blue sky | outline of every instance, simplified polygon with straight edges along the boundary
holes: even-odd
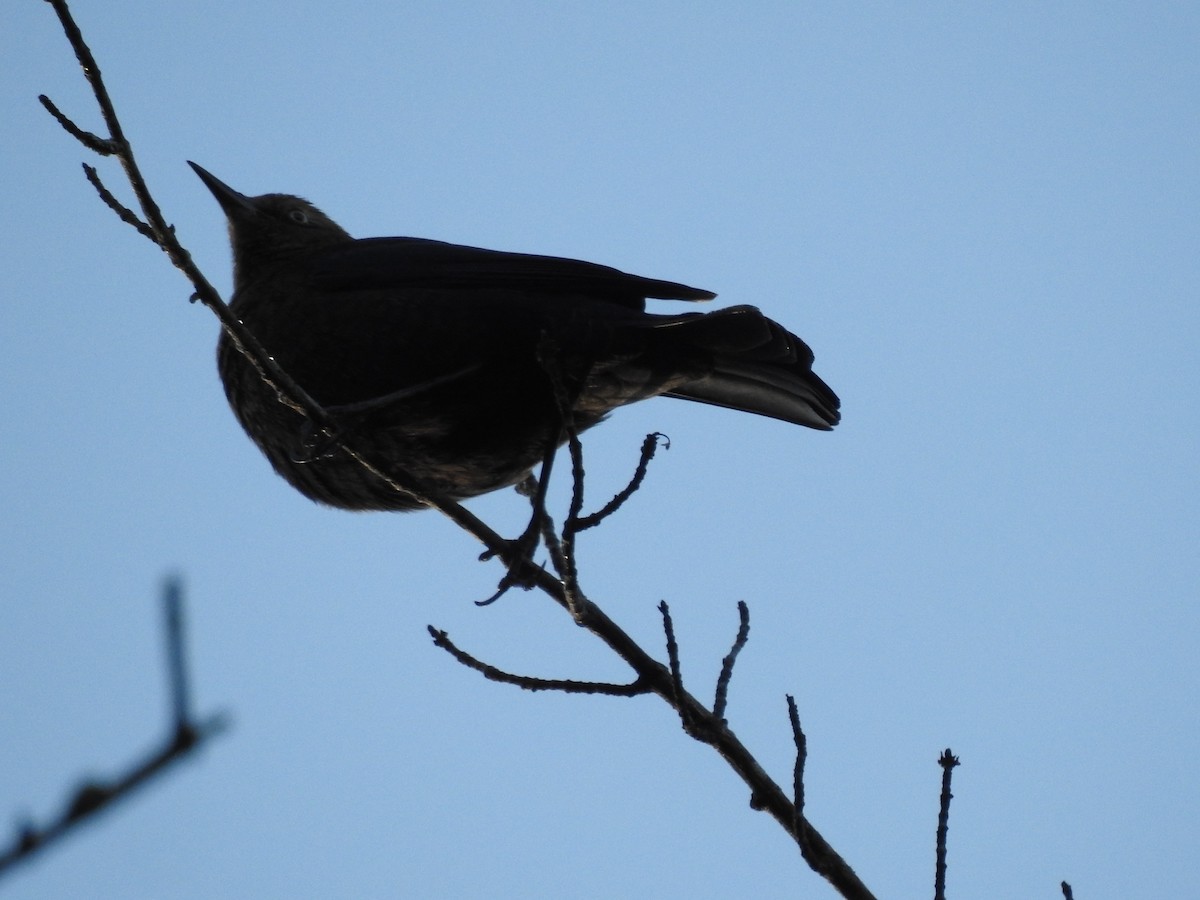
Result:
[[[220,290],[229,288],[228,250],[219,209],[183,161],[194,159],[242,191],[304,194],[356,235],[409,234],[504,249],[574,256],[718,291],[718,304],[755,303],[805,338],[844,404],[844,425],[830,435],[664,399],[623,411],[587,438],[590,497],[605,498],[626,479],[646,431],[672,437],[634,503],[580,547],[584,589],[647,647],[662,655],[656,603],[671,602],[690,687],[707,697],[745,598],[753,625],[730,695],[730,725],[781,782],[791,777],[785,693],[794,693],[809,737],[808,813],[880,896],[921,896],[931,889],[940,750],[960,754],[951,822],[950,888],[955,897],[1054,897],[1065,878],[1084,899],[1197,895],[1198,553],[1197,337],[1200,333],[1199,11],[1185,3],[835,4],[767,3],[451,4],[76,1],[75,8],[164,213]],[[0,478],[0,813],[46,818],[85,771],[112,772],[158,739],[166,711],[156,596],[167,572],[186,579],[196,703],[233,714],[235,729],[167,780],[5,881],[7,897],[832,897],[711,750],[689,741],[661,702],[529,694],[483,681],[430,646],[427,623],[498,666],[546,676],[621,680],[624,669],[541,595],[513,595],[481,611],[499,570],[475,561],[477,546],[435,513],[354,515],[314,507],[273,476],[227,411],[212,362],[217,326],[162,255],[100,205],[78,169],[86,159],[125,197],[116,164],[89,158],[36,104],[44,92],[86,128],[100,121],[49,6],[11,4],[0,29],[5,228],[0,383],[8,420]],[[524,501],[505,491],[470,505],[503,532],[520,528]]]

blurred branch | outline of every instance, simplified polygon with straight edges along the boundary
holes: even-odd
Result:
[[[225,714],[217,714],[198,721],[191,718],[184,651],[182,590],[177,580],[171,578],[165,586],[163,595],[165,643],[172,710],[169,733],[160,747],[126,769],[125,773],[111,780],[83,779],[73,792],[59,817],[40,828],[28,822],[19,826],[16,840],[9,850],[0,852],[0,877],[16,865],[50,846],[115,802],[129,796],[174,764],[193,754],[206,742],[227,729],[228,722]]]
[[[583,467],[580,443],[567,428],[575,485],[570,514],[556,546],[548,541],[558,577],[534,565],[522,541],[509,542],[472,514],[393,464],[370,458],[348,441],[332,415],[312,399],[280,366],[233,314],[176,238],[174,228],[166,223],[136,164],[97,65],[69,11],[66,0],[46,0],[53,6],[96,98],[109,137],[97,136],[79,127],[43,95],[42,104],[70,135],[92,152],[117,157],[132,188],[141,217],[119,202],[94,174],[88,177],[104,202],[133,227],[163,250],[194,286],[193,297],[213,311],[232,340],[286,405],[304,414],[323,435],[384,483],[443,513],[487,547],[486,557],[499,557],[508,567],[500,586],[537,587],[570,612],[576,623],[592,632],[637,673],[628,693],[656,693],[675,709],[689,734],[713,747],[750,788],[753,808],[767,811],[806,850],[806,859],[846,898],[868,898],[872,896],[851,869],[797,810],[793,801],[777,786],[724,722],[724,698],[729,679],[723,672],[719,690],[719,716],[708,710],[683,688],[676,647],[670,651],[671,670],[652,657],[579,590],[574,535],[614,513],[639,488],[659,437],[648,436],[637,470],[628,485],[594,515],[581,516]],[[464,663],[491,678],[533,689],[567,690],[571,682],[529,679],[504,673],[457,650],[441,632],[431,629],[436,642]],[[106,805],[110,799],[102,786],[99,791],[83,791],[76,802],[83,807]],[[669,612],[662,607],[669,648],[674,644]],[[729,671],[744,638],[740,638],[725,663]],[[548,476],[550,456],[543,467],[543,480]]]

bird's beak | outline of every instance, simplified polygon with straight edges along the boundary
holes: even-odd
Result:
[[[224,183],[196,163],[188,161],[189,164],[218,201],[226,215],[231,219],[242,218],[257,211],[256,207],[252,200]]]

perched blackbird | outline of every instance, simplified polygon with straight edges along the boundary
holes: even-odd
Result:
[[[716,296],[710,292],[571,259],[493,251],[416,238],[355,239],[304,199],[279,193],[247,198],[191,163],[227,215],[235,265],[232,310],[285,370],[339,421],[340,436],[375,459],[392,462],[456,500],[521,482],[571,428],[580,433],[620,406],[659,395],[701,401],[827,431],[839,421],[839,399],[811,369],[813,354],[800,339],[749,305],[702,313],[657,315],[644,312],[646,298],[700,301]],[[327,440],[324,447],[303,416],[282,403],[224,333],[218,344],[218,367],[228,400],[244,429],[287,482],[315,501],[350,510],[405,510],[419,508],[412,498],[385,485]]]

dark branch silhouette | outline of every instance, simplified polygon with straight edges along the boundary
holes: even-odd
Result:
[[[795,831],[802,854],[807,861],[811,852],[804,826],[805,787],[804,782],[805,768],[807,760],[807,740],[800,723],[797,705],[792,694],[786,697],[796,753],[793,775],[794,809],[795,813],[794,824]]]
[[[228,721],[224,714],[217,714],[198,721],[192,718],[184,651],[182,590],[178,580],[170,579],[165,586],[163,598],[166,656],[171,702],[171,714],[168,735],[159,748],[127,768],[124,773],[110,780],[85,779],[74,789],[60,816],[40,828],[28,821],[19,827],[17,839],[9,850],[0,852],[0,877],[16,865],[54,844],[92,817],[144,786],[153,778],[197,751],[209,740],[227,729]]]
[[[751,789],[751,808],[768,811],[792,834],[809,866],[829,881],[845,898],[869,898],[874,897],[853,871],[803,816],[803,770],[807,747],[792,697],[788,698],[797,755],[795,775],[795,799],[789,800],[733,735],[724,717],[725,701],[735,658],[749,638],[749,611],[745,603],[739,603],[740,626],[731,651],[723,662],[713,711],[705,709],[684,687],[678,647],[669,607],[665,602],[658,605],[663,622],[667,666],[652,659],[636,644],[617,651],[639,675],[629,686],[569,681],[553,681],[504,672],[470,656],[452,645],[442,631],[429,627],[436,644],[449,652],[459,661],[491,679],[533,690],[550,689],[578,693],[602,693],[629,696],[649,692],[657,693],[677,711],[685,733],[717,750],[744,779]],[[593,616],[608,621],[598,607],[581,597],[581,624],[608,642],[608,632],[593,626]],[[561,558],[568,543],[560,538],[553,560],[557,572],[573,566],[572,560]],[[577,479],[583,476],[581,457],[574,467]]]
[[[646,475],[650,461],[655,457],[660,440],[664,449],[670,449],[670,439],[662,433],[655,432],[647,435],[642,444],[639,461],[632,477],[628,484],[597,512],[576,518],[573,524],[573,531],[578,532],[597,526],[605,519],[620,509],[624,504],[640,487]]]
[[[121,204],[93,171],[87,176],[102,199],[119,217],[161,248],[195,288],[191,297],[211,309],[237,347],[284,403],[309,418],[314,444],[328,451],[339,448],[385,484],[444,514],[485,545],[485,556],[499,558],[507,568],[504,584],[538,588],[566,609],[577,623],[599,638],[629,665],[636,676],[629,686],[529,678],[505,673],[458,650],[441,631],[430,629],[435,641],[460,661],[490,678],[528,688],[592,693],[657,694],[675,710],[689,735],[713,747],[748,786],[753,808],[768,812],[796,841],[810,865],[847,898],[873,897],[853,871],[805,818],[801,808],[776,784],[725,723],[725,702],[734,659],[745,643],[748,612],[742,612],[743,627],[723,666],[714,712],[707,709],[684,689],[670,615],[664,603],[662,608],[670,668],[652,657],[585,595],[579,587],[575,535],[615,513],[641,485],[659,436],[647,437],[638,467],[628,486],[596,513],[582,517],[583,452],[576,437],[568,431],[573,476],[572,506],[563,531],[550,547],[556,575],[535,566],[521,542],[507,541],[471,513],[396,466],[379,462],[355,447],[352,437],[274,361],[251,332],[240,323],[182,246],[150,194],[121,127],[98,66],[63,0],[47,0],[54,8],[96,97],[109,137],[99,137],[80,128],[45,97],[41,101],[64,129],[91,151],[117,157],[131,186],[141,215]],[[112,789],[94,785],[80,792],[67,819],[110,803]],[[551,529],[535,502],[534,533],[545,534]],[[209,733],[218,726],[211,722],[194,732],[184,732],[184,743],[194,744],[196,736]],[[543,495],[552,457],[544,461],[538,493]]]
[[[733,668],[737,657],[748,641],[750,624],[748,605],[743,601],[738,601],[739,619],[739,629],[730,651],[723,660],[722,667],[717,683],[713,708],[713,713],[717,718],[724,719],[729,684],[732,678]]]
[[[942,780],[936,842],[935,888],[935,900],[945,900],[945,892],[948,821],[950,804],[952,797],[951,788],[952,770],[959,765],[959,760],[948,747],[939,758],[938,762],[942,769]]]
[[[509,673],[481,661],[457,647],[449,638],[447,633],[432,626],[427,626],[435,645],[447,651],[460,663],[482,674],[488,679],[502,683],[514,685],[530,691],[551,690],[567,693],[586,694],[600,694],[612,696],[635,696],[650,693],[650,687],[639,679],[627,684],[582,681],[566,679],[546,679]]]

